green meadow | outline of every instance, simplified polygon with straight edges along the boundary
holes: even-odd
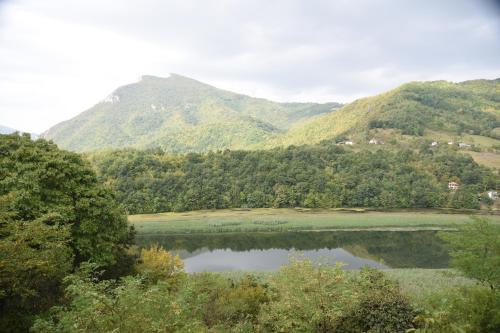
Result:
[[[346,210],[324,209],[286,209],[263,208],[259,209],[244,209],[206,210],[176,213],[172,212],[155,214],[130,215],[128,219],[130,224],[134,226],[139,234],[158,234],[232,232],[278,231],[347,230],[367,229],[372,230],[406,230],[449,229],[469,221],[471,212],[447,210],[426,210],[382,212],[359,209]],[[487,215],[493,223],[500,223],[500,215]]]

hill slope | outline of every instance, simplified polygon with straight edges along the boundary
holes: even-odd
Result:
[[[22,133],[26,133],[27,132],[20,131],[16,129],[9,127],[1,125],[0,126],[0,134],[10,134],[16,132]],[[31,133],[27,133],[30,134],[32,139],[34,140],[38,138],[39,137],[38,134]]]
[[[18,131],[14,129],[9,127],[0,125],[0,134],[10,134],[15,132]]]
[[[336,103],[321,104],[307,103],[279,103],[225,91],[179,75],[172,74],[168,79],[144,75],[139,82],[118,88],[114,93],[90,109],[71,119],[53,127],[43,134],[44,138],[52,139],[63,148],[79,151],[127,147],[146,148],[159,147],[167,151],[203,151],[230,148],[245,148],[251,145],[271,139],[288,129],[292,124],[319,114],[326,113],[340,106]]]
[[[469,134],[485,136],[500,139],[500,79],[494,80],[479,80],[456,83],[441,81],[408,83],[388,92],[376,96],[359,99],[345,106],[333,113],[322,115],[294,126],[286,133],[265,143],[263,147],[283,146],[314,143],[342,136],[368,139],[370,130],[377,129],[394,129],[405,135],[421,136],[432,131],[442,132],[457,135]]]

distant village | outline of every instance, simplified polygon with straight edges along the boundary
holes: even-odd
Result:
[[[449,146],[453,146],[454,145],[461,149],[467,149],[473,147],[473,145],[469,143],[463,142],[459,142],[449,141],[441,143],[437,141],[433,141],[428,145],[431,147],[437,147],[441,144],[445,144]],[[488,198],[493,203],[500,203],[499,197],[499,191],[495,190],[490,190],[484,193],[478,193],[479,198]],[[449,180],[448,185],[448,189],[452,192],[456,191],[460,189],[460,184],[456,181]],[[338,141],[337,140],[336,145],[347,145],[351,146],[357,144],[353,140],[349,139]],[[368,144],[373,145],[384,145],[384,142],[375,138],[373,138],[368,141]]]
[[[455,145],[463,149],[471,148],[474,145],[464,142],[459,142],[449,141],[445,144],[452,146],[450,145]],[[349,139],[345,140],[338,141],[337,140],[336,145],[353,145],[356,143],[355,142]],[[368,144],[379,145],[384,145],[384,142],[380,140],[373,138],[368,141]],[[428,145],[431,147],[436,147],[441,144],[441,143],[437,141],[433,141]]]

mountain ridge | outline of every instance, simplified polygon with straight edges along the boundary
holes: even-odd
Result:
[[[297,145],[312,143],[318,143],[323,140],[336,139],[340,140],[348,138],[367,141],[381,130],[385,129],[398,130],[400,135],[423,136],[434,131],[460,136],[464,134],[478,135],[500,139],[500,79],[493,80],[472,80],[456,83],[445,81],[417,81],[406,83],[396,88],[377,95],[361,98],[343,106],[334,113],[322,115],[291,127],[289,131],[282,136],[273,139],[262,146],[266,148],[278,146]]]
[[[0,134],[11,134],[16,132],[21,133],[31,134],[32,139],[36,139],[40,136],[38,134],[26,132],[21,131],[17,129],[2,125],[0,125]]]
[[[370,139],[388,131],[400,137],[422,137],[437,133],[442,136],[478,135],[496,140],[500,139],[500,79],[489,80],[481,79],[456,83],[445,81],[413,81],[377,95],[361,98],[342,106],[337,103],[280,103],[227,91],[178,74],[172,74],[166,78],[143,74],[138,82],[119,87],[93,107],[72,118],[53,127],[43,134],[47,139],[52,139],[63,148],[80,151],[127,148],[159,148],[171,152],[198,152],[229,149],[264,149],[282,146],[312,144],[327,140],[340,140],[351,139],[367,143]]]
[[[230,92],[177,74],[171,74],[167,79],[150,75],[142,75],[140,81],[119,87],[111,94],[92,107],[73,118],[58,124],[43,133],[44,138],[52,139],[64,148],[79,151],[125,147],[148,148],[157,146],[170,151],[202,151],[214,149],[236,149],[267,140],[287,129],[295,122],[334,110],[341,105],[337,103],[280,103]]]

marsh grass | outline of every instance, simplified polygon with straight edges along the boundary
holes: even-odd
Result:
[[[458,271],[451,269],[433,269],[409,268],[407,269],[389,269],[381,270],[391,279],[397,281],[403,293],[415,304],[421,308],[426,308],[430,306],[429,303],[434,301],[439,298],[446,297],[449,295],[458,293],[460,288],[474,286],[477,282],[461,275]],[[277,273],[276,271],[230,271],[226,272],[212,273],[221,275],[227,278],[236,281],[246,276],[251,275],[257,278],[260,282],[264,283]],[[345,272],[353,276],[359,274],[360,270],[349,270]],[[328,272],[329,268],[323,266],[322,269]]]
[[[232,232],[302,231],[307,230],[317,231],[324,230],[372,229],[397,230],[416,230],[429,228],[438,229],[442,228],[446,229],[452,228],[470,221],[469,215],[463,212],[422,210],[418,211],[354,211],[319,209],[278,209],[264,208],[262,209],[198,211],[193,212],[134,215],[129,216],[129,222],[135,227],[139,234],[172,234],[195,233]],[[494,223],[500,223],[500,215],[490,215],[490,220]]]

